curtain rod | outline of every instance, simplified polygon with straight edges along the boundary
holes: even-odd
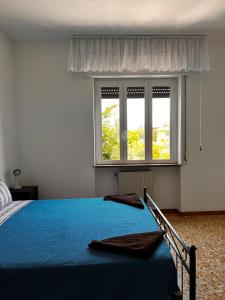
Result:
[[[208,35],[110,35],[102,34],[104,35],[98,34],[92,34],[94,35],[88,34],[78,34],[76,35],[72,35],[72,37],[205,37]]]

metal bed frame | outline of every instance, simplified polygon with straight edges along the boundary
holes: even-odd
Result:
[[[193,245],[188,247],[178,234],[158,207],[155,203],[151,198],[147,192],[147,188],[144,188],[144,201],[162,230],[164,230],[165,234],[164,237],[169,247],[171,253],[173,257],[177,271],[177,278],[178,290],[173,297],[174,300],[182,300],[185,292],[185,296],[187,294],[189,300],[196,300],[196,247]],[[188,277],[188,286],[185,290],[184,283],[184,272],[185,270]]]

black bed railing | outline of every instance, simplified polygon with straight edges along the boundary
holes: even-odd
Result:
[[[174,294],[174,299],[183,299],[196,300],[196,248],[194,245],[190,246],[186,245],[186,244],[178,234],[170,223],[149,195],[146,188],[144,188],[144,201],[149,209],[152,213],[156,221],[159,225],[161,229],[165,231],[165,239],[168,245],[176,266],[177,272],[177,276],[178,290],[175,296]]]

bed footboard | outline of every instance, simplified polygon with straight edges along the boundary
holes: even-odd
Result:
[[[177,277],[178,291],[174,295],[173,300],[181,300],[183,299],[196,300],[196,248],[194,245],[190,246],[186,245],[186,244],[177,233],[170,223],[149,195],[146,188],[144,188],[144,201],[149,209],[152,213],[156,221],[159,225],[161,229],[165,231],[165,239],[169,247],[171,253],[174,260],[177,271]]]

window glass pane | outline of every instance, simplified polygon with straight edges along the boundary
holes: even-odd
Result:
[[[152,111],[152,160],[165,160],[170,159],[170,93],[169,95],[170,89],[167,87],[159,87],[153,88]]]
[[[116,98],[112,96],[112,98],[107,98],[103,95],[102,94],[101,105],[102,127],[102,159],[105,160],[120,160],[120,119],[119,98]]]
[[[145,160],[145,101],[143,92],[145,88],[137,88],[137,91],[133,90],[133,95],[131,89],[133,88],[128,88],[127,101],[127,154],[128,160]]]

